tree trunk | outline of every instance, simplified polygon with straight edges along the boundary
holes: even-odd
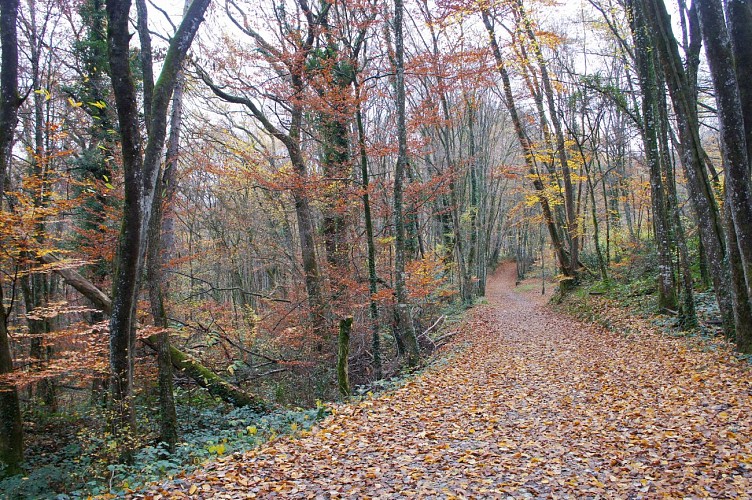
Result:
[[[113,407],[113,432],[119,436],[135,432],[135,415],[132,403],[133,364],[134,354],[132,350],[133,313],[135,306],[141,254],[141,215],[143,211],[142,187],[143,169],[136,90],[130,67],[130,42],[129,27],[130,1],[107,1],[108,27],[108,45],[113,89],[117,106],[120,129],[125,191],[123,218],[118,246],[113,283],[113,304],[110,322],[110,340],[111,396]]]
[[[353,316],[349,316],[340,320],[339,325],[338,347],[337,368],[337,373],[338,385],[340,393],[344,398],[348,398],[351,394],[348,370],[348,362],[350,334],[353,321]]]
[[[145,111],[149,119],[146,147],[142,156],[138,103],[134,79],[131,73],[129,21],[131,0],[110,0],[106,6],[108,20],[107,35],[110,72],[120,128],[121,147],[125,188],[122,223],[118,246],[113,283],[112,314],[110,320],[110,342],[111,394],[113,409],[112,429],[115,435],[130,442],[135,432],[135,414],[132,401],[136,298],[148,237],[148,228],[166,133],[167,110],[183,60],[202,21],[210,0],[193,0],[168,48],[160,76],[154,87],[150,107]],[[132,446],[126,442],[122,458],[130,459]]]
[[[317,123],[322,145],[322,169],[326,181],[322,228],[328,268],[329,296],[329,310],[340,310],[339,304],[348,304],[348,289],[345,278],[349,273],[348,267],[347,214],[342,205],[342,201],[347,199],[347,189],[352,169],[350,140],[347,120],[347,103],[343,101],[351,97],[348,91],[352,80],[352,73],[341,67],[337,61],[338,53],[336,44],[330,42],[323,66],[328,67],[334,66],[330,74],[325,75],[326,82],[323,87],[317,89],[321,97],[327,101],[332,110],[318,112]]]
[[[662,0],[639,0],[644,8],[664,70],[678,125],[679,143],[683,166],[688,183],[688,190],[697,219],[701,239],[710,264],[713,283],[717,301],[721,312],[721,319],[725,333],[731,337],[735,329],[732,299],[730,294],[731,280],[724,243],[725,237],[722,222],[704,163],[704,154],[699,135],[699,121],[697,115],[696,83],[687,74],[680,58],[670,19]]]
[[[738,349],[742,352],[749,353],[752,349],[752,309],[750,305],[749,294],[742,267],[741,257],[735,231],[729,229],[726,233],[729,265],[731,269],[731,293],[734,300],[735,336],[730,338],[736,342]],[[733,227],[730,204],[726,203],[724,207],[724,216],[728,227]]]
[[[3,202],[5,198],[5,179],[12,157],[13,140],[18,118],[18,109],[21,103],[18,91],[18,56],[17,33],[18,0],[3,0],[0,4],[0,40],[2,44],[2,59],[0,63],[0,215],[3,215]],[[12,383],[0,382],[0,476],[14,474],[20,471],[20,464],[23,458],[23,430],[17,388]],[[4,305],[3,283],[0,279],[0,376],[11,373],[13,369],[13,362],[7,326],[8,322],[7,312]]]
[[[746,143],[747,157],[752,169],[752,0],[725,0],[726,21],[728,25],[739,89]]]
[[[679,321],[682,328],[688,330],[697,326],[698,322],[696,313],[691,265],[684,226],[681,217],[681,211],[679,203],[676,184],[675,161],[671,152],[669,136],[670,132],[670,126],[668,118],[668,106],[665,88],[665,76],[661,75],[659,95],[658,117],[659,129],[659,147],[661,158],[663,176],[666,180],[667,192],[667,208],[669,215],[669,222],[678,252],[679,261],[678,268],[681,275]]]
[[[417,365],[420,360],[420,352],[414,328],[407,303],[407,292],[405,284],[405,226],[403,214],[403,182],[408,161],[406,117],[405,106],[405,82],[403,24],[403,0],[395,0],[395,15],[394,19],[395,41],[396,91],[398,154],[394,175],[394,197],[395,257],[396,332],[405,348],[408,365],[412,367]]]
[[[752,283],[752,189],[750,185],[750,175],[745,132],[745,122],[729,36],[724,19],[724,13],[720,0],[702,0],[697,2],[702,33],[715,91],[720,127],[721,151],[725,168],[726,201],[729,205],[734,227],[729,227],[727,231],[735,231],[735,236],[749,296]]]
[[[468,151],[470,163],[469,167],[470,183],[470,197],[468,211],[470,220],[469,225],[470,240],[469,245],[465,281],[469,291],[470,306],[475,297],[479,295],[478,276],[474,276],[477,272],[477,261],[480,260],[479,215],[480,204],[478,163],[476,147],[475,128],[475,105],[465,95],[465,104],[467,108],[467,119],[469,147]]]
[[[665,186],[663,180],[657,134],[658,128],[658,101],[657,80],[653,47],[643,11],[640,5],[628,1],[630,24],[635,47],[634,51],[642,96],[642,112],[643,118],[641,133],[645,151],[646,162],[649,168],[654,233],[659,259],[658,296],[658,306],[661,311],[676,310],[677,306],[671,248],[669,219],[667,209]]]
[[[17,388],[13,383],[0,381],[0,478],[6,475],[12,475],[20,472],[20,464],[23,459],[23,430]],[[13,365],[7,328],[7,314],[5,308],[2,304],[3,293],[0,285],[0,376],[13,372]]]
[[[178,438],[177,418],[174,400],[172,364],[171,360],[168,317],[164,302],[168,283],[164,270],[168,265],[172,251],[172,245],[163,245],[163,235],[170,232],[163,212],[171,206],[176,188],[176,175],[182,119],[183,94],[185,82],[182,72],[177,77],[178,81],[173,95],[170,128],[164,171],[161,172],[159,189],[153,200],[152,216],[150,221],[146,276],[152,315],[155,326],[163,330],[154,337],[157,353],[159,397],[160,405],[160,439],[171,453],[175,451]]]
[[[192,356],[172,346],[169,346],[170,358],[174,367],[193,380],[200,386],[208,390],[210,394],[238,407],[249,407],[259,413],[268,413],[275,408],[259,397],[245,392],[234,386],[206,367]],[[144,339],[144,343],[156,351],[159,350],[157,335]]]
[[[312,322],[317,342],[321,342],[326,335],[327,330],[326,325],[327,324],[324,303],[320,283],[319,269],[316,257],[315,242],[314,238],[315,228],[310,202],[305,194],[295,191],[293,195],[298,225],[298,230],[301,247],[301,252],[307,293]],[[298,171],[305,168],[304,164],[299,164]]]
[[[326,207],[322,225],[327,263],[333,268],[335,276],[331,276],[335,281],[344,276],[347,271],[346,219],[339,206],[339,201],[344,197],[345,179],[349,178],[350,162],[350,147],[347,126],[343,120],[332,115],[322,114],[319,119],[319,128],[321,132],[323,147],[322,163],[324,176],[328,179]],[[340,294],[344,291],[341,285],[335,284],[332,291],[334,298],[338,298]]]
[[[371,321],[372,335],[373,365],[376,380],[380,380],[383,375],[382,370],[381,349],[380,345],[378,303],[374,297],[377,292],[376,251],[369,190],[369,173],[364,124],[360,102],[360,85],[355,79],[353,83],[355,91],[356,105],[356,120],[358,135],[358,146],[360,161],[363,193],[362,197],[367,248],[367,261],[369,280],[369,312]]]

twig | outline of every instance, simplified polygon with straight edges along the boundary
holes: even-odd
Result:
[[[209,289],[196,292],[188,296],[187,298],[191,298],[196,296],[210,293],[214,291],[237,291],[245,295],[257,297],[274,302],[291,303],[291,301],[287,299],[278,298],[255,292],[250,292],[238,287],[218,287],[204,279],[193,276],[187,275],[178,271],[170,270],[171,273],[204,283],[209,287]]]
[[[439,326],[446,319],[446,315],[441,315],[433,324],[420,335],[427,337],[429,333]]]
[[[287,368],[278,368],[280,369],[271,370],[261,374],[257,374],[251,377],[250,378],[250,379],[254,379],[259,378],[270,375],[287,371]]]
[[[443,341],[459,333],[459,331],[455,331],[448,333],[440,337],[434,341],[437,345]]]

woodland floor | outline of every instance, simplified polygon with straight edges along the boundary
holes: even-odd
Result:
[[[514,286],[514,266],[504,266],[489,284],[488,303],[471,310],[457,341],[467,346],[392,392],[340,408],[311,433],[302,436],[278,438],[259,450],[226,458],[186,478],[153,488],[146,498],[194,496],[205,498],[277,497],[282,498],[393,498],[406,497],[445,498],[575,498],[750,497],[752,488],[752,379],[748,365],[726,350],[691,344],[688,340],[648,332],[627,336],[581,323],[549,310],[537,286]]]

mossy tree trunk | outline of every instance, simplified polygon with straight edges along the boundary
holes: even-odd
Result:
[[[395,242],[395,291],[396,305],[395,309],[396,333],[405,349],[405,354],[408,365],[412,367],[417,365],[420,360],[420,352],[413,324],[410,317],[405,280],[406,248],[406,233],[403,202],[403,185],[406,169],[408,165],[407,134],[405,103],[405,80],[403,25],[403,16],[404,6],[402,0],[394,0],[395,10],[394,24],[395,36],[396,96],[397,118],[398,153],[394,176],[393,202],[394,206]]]
[[[677,309],[677,300],[671,248],[672,248],[666,189],[662,173],[658,139],[658,96],[656,70],[653,46],[643,9],[632,1],[628,5],[631,31],[635,46],[634,51],[640,88],[642,96],[642,113],[641,134],[645,151],[646,162],[649,168],[650,190],[653,215],[652,219],[659,262],[658,285],[658,308],[663,311]]]
[[[682,62],[670,17],[663,2],[659,0],[635,0],[644,11],[654,44],[666,77],[666,81],[676,117],[680,151],[690,199],[696,216],[700,236],[710,267],[711,276],[725,334],[731,337],[742,325],[735,324],[733,301],[731,291],[732,285],[725,245],[725,233],[722,220],[705,164],[706,155],[700,140],[697,107],[696,69],[699,62],[699,47],[696,12],[691,8],[689,14],[691,35],[687,65]]]
[[[353,319],[352,315],[340,320],[339,325],[338,346],[337,369],[337,374],[338,386],[340,393],[343,397],[348,398],[351,394],[351,389],[349,380],[348,363],[350,335],[352,327]]]
[[[725,198],[731,217],[732,224],[727,227],[727,231],[736,233],[728,240],[735,239],[735,248],[729,248],[729,254],[739,254],[730,272],[737,274],[741,271],[747,287],[739,287],[735,296],[736,308],[749,309],[750,286],[752,282],[752,188],[750,184],[750,166],[747,154],[747,142],[745,127],[748,123],[743,114],[744,110],[729,32],[726,24],[722,2],[718,0],[701,0],[697,5],[705,48],[714,87],[720,126],[721,150],[725,175]],[[736,337],[738,349],[746,353],[752,353],[752,324],[737,325]],[[746,50],[737,50],[740,56],[746,55]],[[735,281],[741,278],[734,276]],[[739,68],[745,71],[749,68]]]
[[[0,63],[0,216],[2,216],[6,172],[11,160],[14,134],[18,118],[18,111],[21,101],[18,92],[18,64],[17,21],[19,4],[18,0],[3,0],[0,4],[0,39],[2,43],[2,59]],[[23,430],[17,388],[12,383],[0,382],[0,475],[18,473],[23,457]],[[0,376],[11,373],[14,368],[7,326],[8,318],[4,303],[3,284],[0,280]]]
[[[110,333],[111,402],[114,411],[112,428],[116,435],[128,440],[135,431],[135,414],[133,406],[133,376],[136,322],[135,317],[137,295],[148,239],[148,230],[167,131],[167,114],[170,102],[184,58],[202,21],[210,0],[193,0],[166,51],[163,65],[158,79],[146,78],[144,88],[144,115],[147,119],[146,146],[142,148],[139,108],[135,82],[131,69],[130,28],[131,0],[111,0],[106,3],[108,59],[118,118],[125,189],[122,222],[115,265]],[[131,458],[131,445],[125,443],[122,457],[127,460]]]

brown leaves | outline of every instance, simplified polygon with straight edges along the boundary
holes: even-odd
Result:
[[[263,449],[225,459],[192,476],[186,484],[167,484],[147,496],[180,497],[189,493],[202,498],[273,497],[313,498],[434,496],[444,498],[516,496],[550,497],[745,497],[752,489],[752,418],[749,411],[752,388],[748,368],[724,351],[708,352],[689,346],[685,340],[664,337],[641,328],[639,335],[628,338],[559,316],[538,303],[537,292],[519,293],[509,289],[513,270],[506,270],[503,283],[498,276],[490,291],[489,304],[472,310],[458,337],[470,345],[393,392],[342,408],[308,436],[278,439]]]

